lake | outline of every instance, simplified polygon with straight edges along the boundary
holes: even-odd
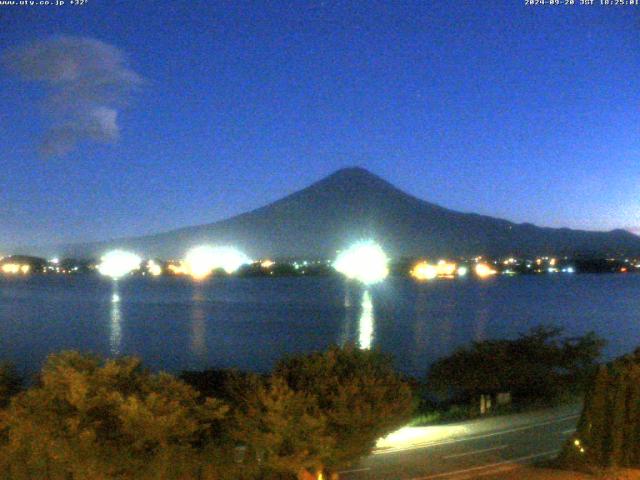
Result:
[[[568,334],[579,335],[594,330],[609,341],[605,351],[607,358],[633,350],[640,344],[640,275],[558,275],[499,277],[482,280],[469,278],[418,283],[406,278],[393,278],[367,289],[334,277],[260,278],[214,278],[201,284],[181,277],[130,277],[116,283],[93,276],[40,276],[0,279],[0,359],[13,361],[24,374],[37,371],[48,353],[70,348],[108,355],[139,355],[150,368],[173,371],[211,367],[234,367],[266,372],[284,354],[322,349],[331,344],[352,341],[363,347],[377,347],[394,355],[397,367],[405,373],[423,377],[430,363],[471,341],[515,336],[537,325],[562,325]]]

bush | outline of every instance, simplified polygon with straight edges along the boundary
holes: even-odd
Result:
[[[320,412],[326,419],[326,431],[333,440],[333,445],[325,459],[325,464],[333,468],[345,465],[371,452],[377,440],[407,423],[411,418],[413,407],[412,393],[408,384],[395,371],[390,357],[376,350],[360,350],[351,344],[343,348],[335,346],[324,352],[286,358],[275,367],[274,376],[283,378],[293,391],[312,395],[316,399]]]
[[[273,377],[267,381],[259,383],[253,391],[247,391],[245,397],[235,412],[232,433],[235,440],[248,447],[253,462],[258,462],[267,475],[272,474],[283,476],[287,474],[294,478],[303,470],[321,470],[324,461],[329,454],[334,442],[328,433],[326,417],[321,412],[316,398],[308,393],[292,390],[281,377]]]
[[[188,478],[199,469],[197,445],[204,445],[209,429],[224,417],[227,408],[215,399],[197,402],[198,393],[191,387],[167,374],[151,374],[142,368],[139,360],[132,358],[103,361],[96,357],[75,352],[64,352],[49,357],[41,373],[40,384],[16,396],[3,416],[2,433],[5,441],[2,447],[2,456],[8,464],[5,469],[10,478],[70,478],[87,479],[130,478]]]
[[[496,340],[473,343],[471,347],[462,348],[449,357],[440,360],[433,364],[428,374],[427,383],[434,392],[460,400],[468,401],[477,398],[483,394],[496,394],[500,392],[511,392],[515,399],[530,401],[540,399],[553,400],[570,390],[582,388],[596,367],[596,362],[605,343],[592,332],[582,337],[560,339],[561,329],[539,327],[514,340]]]
[[[333,347],[326,352],[291,357],[280,362],[270,377],[228,370],[183,373],[182,377],[198,388],[165,373],[153,374],[144,369],[137,358],[107,360],[74,352],[64,352],[48,358],[41,372],[38,384],[14,396],[0,418],[0,478],[82,479],[247,479],[291,479],[328,466],[338,467],[369,453],[377,439],[409,421],[412,410],[412,395],[408,384],[393,370],[390,358],[376,351],[361,351],[351,345],[344,348]]]

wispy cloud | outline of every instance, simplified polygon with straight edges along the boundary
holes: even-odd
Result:
[[[122,51],[115,47],[95,39],[84,37],[58,36],[12,49],[4,53],[2,61],[6,68],[24,79],[42,83],[47,92],[44,109],[48,127],[40,143],[40,150],[45,155],[61,155],[73,150],[79,141],[88,140],[100,142],[114,142],[119,136],[118,112],[126,104],[132,93],[144,83],[144,79],[130,68]]]

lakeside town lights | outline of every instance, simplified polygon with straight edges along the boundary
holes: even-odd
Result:
[[[410,273],[412,277],[419,281],[431,280],[437,277],[453,278],[456,273],[460,271],[457,267],[456,263],[445,261],[447,260],[439,260],[437,264],[431,264],[426,261],[421,261],[414,265]],[[466,274],[466,270],[464,270],[462,275]]]
[[[493,268],[485,263],[478,263],[475,267],[475,272],[477,276],[481,278],[485,278],[496,274],[498,272]]]
[[[228,274],[235,273],[242,265],[251,263],[251,261],[246,255],[235,248],[226,246],[222,247],[200,246],[192,249],[186,254],[184,262],[185,272],[191,275],[194,279],[199,280],[206,278],[216,269],[222,269]]]
[[[26,264],[10,263],[4,263],[1,268],[2,273],[15,275],[16,274],[20,274],[25,275],[29,273],[31,268],[30,265]]]

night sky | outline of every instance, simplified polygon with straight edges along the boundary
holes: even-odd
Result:
[[[600,230],[618,228],[640,231],[640,7],[525,7],[524,0],[490,1],[343,2],[131,1],[91,0],[83,7],[0,7],[0,247],[104,239],[149,233],[222,219],[267,204],[345,166],[362,166],[415,196],[454,209],[544,225]]]

